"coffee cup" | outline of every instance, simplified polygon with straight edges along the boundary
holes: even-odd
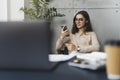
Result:
[[[106,64],[107,75],[108,79],[115,80],[120,80],[120,40],[108,40],[110,41],[106,41],[104,48],[107,55],[107,59]]]

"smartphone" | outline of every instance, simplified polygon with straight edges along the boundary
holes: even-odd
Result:
[[[67,26],[61,26],[61,29],[62,27],[64,32],[67,28]],[[64,28],[63,29],[63,27],[64,27]]]
[[[64,32],[67,28],[67,27],[66,25],[63,30]]]

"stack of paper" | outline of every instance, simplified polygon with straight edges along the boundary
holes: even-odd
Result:
[[[77,55],[76,51],[74,51],[68,54],[69,55],[63,54],[50,54],[49,57],[49,61],[52,62],[56,62],[65,61],[70,59],[76,56]]]
[[[104,66],[105,66],[106,62],[106,53],[100,52],[91,52],[93,53],[80,54],[82,53],[78,54],[77,55],[77,59],[82,60],[81,63],[69,62],[68,64],[72,66],[83,68],[95,70]],[[87,64],[86,65],[86,63],[87,63]]]

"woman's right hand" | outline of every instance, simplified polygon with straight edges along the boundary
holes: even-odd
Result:
[[[69,30],[67,28],[65,31],[63,30],[64,28],[63,26],[61,29],[61,34],[60,38],[63,40],[65,37],[65,36],[69,35]]]

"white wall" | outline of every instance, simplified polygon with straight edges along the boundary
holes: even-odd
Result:
[[[24,13],[21,11],[20,10],[21,7],[24,7],[24,0],[0,0],[0,21],[19,21],[24,20]]]
[[[20,8],[24,6],[24,0],[7,0],[9,1],[8,6],[9,6],[8,9],[9,12],[7,13],[9,13],[8,16],[9,14],[8,19],[10,21],[15,21],[24,20],[24,14],[21,10],[20,12]]]
[[[0,0],[0,21],[7,21],[7,0]]]

